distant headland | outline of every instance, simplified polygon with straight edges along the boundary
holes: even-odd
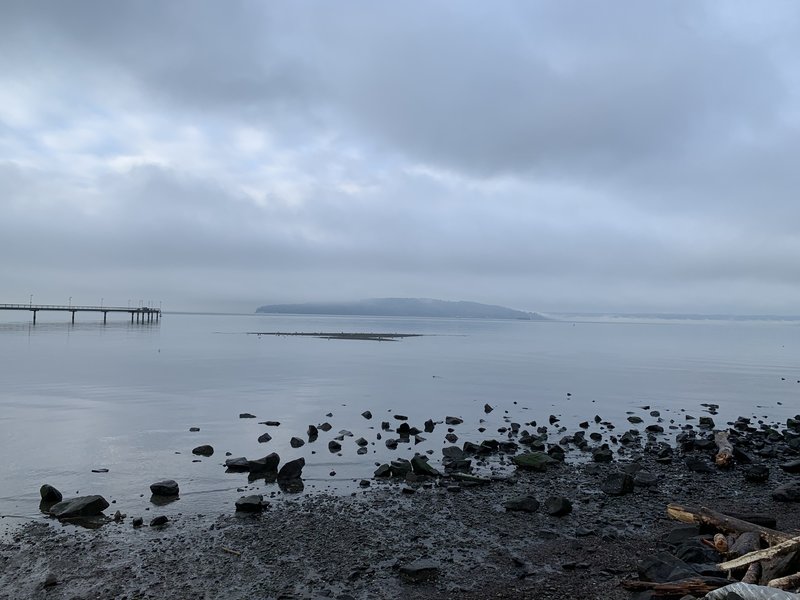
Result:
[[[549,319],[537,313],[517,310],[501,306],[464,301],[447,301],[421,298],[377,298],[350,302],[335,302],[265,305],[258,308],[256,313],[279,314],[358,316],[418,317],[499,319],[544,321]]]

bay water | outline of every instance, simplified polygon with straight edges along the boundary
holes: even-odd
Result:
[[[439,462],[448,427],[441,423],[421,441],[389,450],[383,442],[394,433],[380,432],[382,420],[397,426],[394,414],[407,416],[412,427],[454,415],[465,421],[452,429],[461,442],[504,437],[499,430],[514,420],[530,430],[547,424],[551,414],[571,433],[586,419],[595,431],[594,414],[617,424],[617,434],[631,427],[624,419],[632,412],[654,423],[648,412],[659,409],[663,426],[686,424],[686,415],[699,416],[705,404],[719,404],[718,425],[739,415],[781,421],[800,412],[800,331],[797,320],[572,319],[553,322],[314,316],[235,315],[166,313],[158,324],[132,324],[123,317],[106,324],[81,314],[73,326],[61,314],[40,313],[36,326],[26,320],[27,313],[0,313],[0,528],[43,516],[38,512],[39,486],[49,482],[67,495],[101,494],[127,514],[215,514],[232,512],[235,500],[245,493],[281,494],[275,483],[248,482],[246,474],[225,473],[226,452],[255,459],[276,451],[283,461],[305,457],[305,492],[355,493],[362,478],[370,479],[377,463],[428,451],[434,466]],[[366,332],[422,334],[396,341],[329,340],[306,337],[261,335],[257,332]],[[150,504],[149,483],[174,478],[181,487],[180,500],[164,507]],[[306,438],[307,426],[330,422],[332,430],[300,448],[290,447],[290,437]],[[347,429],[340,453],[328,452],[328,441]],[[209,458],[194,456],[191,449],[202,444],[211,444],[216,452]],[[367,454],[358,456],[355,440],[362,436],[370,442]],[[266,431],[273,437],[267,444],[256,441]],[[281,422],[277,427],[258,423],[267,420]],[[238,418],[244,412],[255,414],[255,419]],[[360,415],[369,409],[372,420]]]

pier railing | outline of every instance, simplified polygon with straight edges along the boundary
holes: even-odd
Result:
[[[103,322],[106,323],[108,313],[128,313],[131,317],[131,323],[140,323],[159,321],[161,316],[161,309],[147,306],[131,307],[101,306],[74,305],[70,304],[65,305],[22,303],[17,304],[5,303],[0,303],[0,310],[20,310],[33,312],[33,323],[36,324],[36,316],[39,311],[62,312],[71,312],[71,321],[74,325],[76,312],[103,312]]]

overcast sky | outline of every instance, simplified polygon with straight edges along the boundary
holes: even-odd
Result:
[[[0,302],[87,303],[163,302],[164,309],[251,311],[263,303],[401,296],[475,300],[529,310],[800,313],[800,3],[773,1],[409,1],[73,1],[3,1],[0,13]]]

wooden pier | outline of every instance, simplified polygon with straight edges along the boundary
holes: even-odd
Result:
[[[132,307],[92,306],[62,305],[45,305],[28,303],[30,304],[0,304],[0,310],[28,311],[33,313],[33,324],[36,324],[37,314],[39,311],[62,312],[70,312],[72,325],[75,323],[75,315],[79,312],[86,312],[103,313],[103,323],[107,324],[107,317],[108,313],[130,313],[131,323],[150,323],[160,321],[161,313],[161,309],[146,306]]]

